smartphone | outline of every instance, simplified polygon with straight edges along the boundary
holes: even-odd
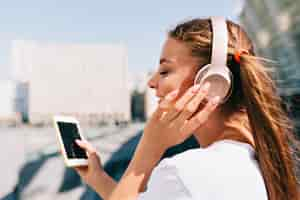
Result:
[[[88,164],[87,159],[87,154],[85,150],[80,147],[79,147],[75,141],[76,139],[83,140],[84,140],[84,138],[81,132],[80,128],[79,123],[74,117],[68,116],[54,116],[53,118],[55,129],[56,129],[57,137],[65,163],[68,167],[82,166],[86,166]]]

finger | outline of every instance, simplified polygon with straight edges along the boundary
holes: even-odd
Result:
[[[96,149],[88,142],[83,140],[80,140],[76,139],[75,142],[82,148],[87,151],[88,155],[93,155],[91,154],[96,153]]]
[[[63,155],[64,154],[62,149],[60,147],[60,153]]]
[[[87,168],[87,166],[75,166],[74,169],[80,171],[85,171]]]
[[[87,151],[88,155],[88,166],[89,166],[93,169],[97,169],[101,168],[101,162],[96,150],[90,143],[86,141],[76,140],[76,143],[81,147]]]
[[[166,95],[166,96],[158,106],[158,107],[152,115],[152,117],[157,118],[155,119],[160,119],[162,115],[170,106],[173,100],[175,100],[176,96],[178,95],[179,89],[175,89],[177,90],[174,90]]]
[[[199,127],[207,120],[209,116],[215,109],[220,101],[220,97],[218,96],[217,96],[207,103],[205,107],[198,113],[187,122],[189,123],[185,123],[183,127],[182,126],[182,131],[184,134],[188,134],[194,131]]]
[[[208,83],[207,83],[203,85],[197,93],[186,105],[183,110],[177,118],[177,120],[176,118],[177,123],[182,124],[188,119],[197,111],[198,111],[199,106],[206,96],[207,96],[209,88],[210,88],[210,84]]]
[[[198,84],[188,89],[188,90],[175,104],[168,112],[162,120],[162,122],[167,122],[171,121],[175,118],[180,114],[184,107],[198,92],[200,88],[200,85]]]
[[[174,90],[166,95],[165,98],[164,97],[162,101],[159,105],[160,108],[163,109],[168,109],[171,104],[172,106],[172,103],[175,99],[178,94],[179,90],[180,89],[175,89],[177,90]]]
[[[82,166],[78,167],[74,167],[74,169],[82,178],[84,176],[87,170],[87,167],[83,167]]]

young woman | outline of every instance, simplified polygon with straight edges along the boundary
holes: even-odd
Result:
[[[144,200],[170,199],[175,200],[200,199],[218,200],[225,199],[294,200],[299,198],[295,158],[293,151],[296,141],[293,137],[292,124],[281,106],[281,101],[264,59],[255,56],[253,46],[245,31],[238,25],[230,21],[226,21],[228,33],[227,58],[227,65],[233,75],[232,88],[232,93],[225,103],[220,103],[219,97],[208,100],[207,95],[211,85],[208,81],[205,85],[194,85],[194,80],[197,73],[202,67],[211,62],[213,30],[210,19],[194,19],[177,25],[174,29],[170,31],[163,47],[158,70],[148,82],[148,86],[156,90],[156,94],[160,99],[159,105],[145,126],[144,132],[133,157],[124,175],[118,184],[103,171],[99,157],[94,148],[87,141],[76,141],[82,148],[86,149],[89,155],[89,167],[77,167],[77,171],[84,180],[88,184],[104,199],[113,200],[131,200],[135,199]],[[182,142],[193,134],[197,139],[201,148],[186,151],[173,157],[159,161],[166,149]]]

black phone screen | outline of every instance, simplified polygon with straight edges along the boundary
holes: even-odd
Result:
[[[86,151],[79,147],[75,141],[77,139],[81,139],[80,135],[79,134],[79,130],[76,124],[75,123],[63,122],[57,122],[61,136],[67,156],[70,159],[78,158],[81,159],[86,159],[87,157]]]

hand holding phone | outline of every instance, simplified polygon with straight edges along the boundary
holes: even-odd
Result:
[[[80,128],[79,123],[74,117],[64,116],[54,116],[54,125],[56,129],[58,139],[62,154],[65,162],[68,167],[84,166],[88,165],[87,159],[88,159],[86,151],[78,145],[75,141],[76,139],[80,140],[84,140],[84,138],[81,132]]]

